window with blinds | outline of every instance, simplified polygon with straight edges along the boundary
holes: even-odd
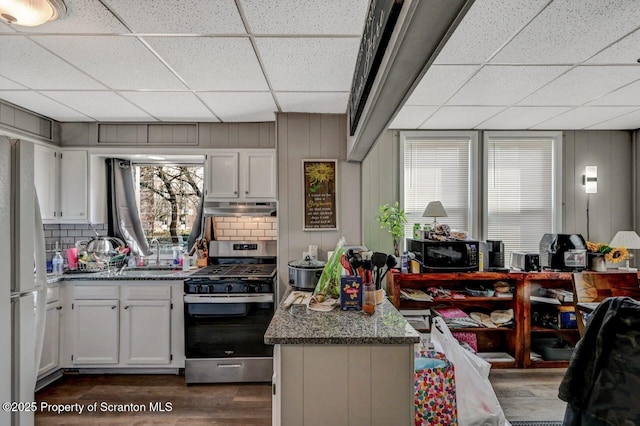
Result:
[[[490,240],[502,240],[505,248],[505,266],[509,266],[510,251],[530,251],[537,252],[540,239],[544,233],[553,232],[554,206],[554,183],[553,138],[513,138],[507,137],[493,138],[489,136],[486,140],[487,187],[486,238]]]
[[[434,218],[422,217],[424,211],[430,201],[441,201],[448,215],[446,218],[438,218],[438,222],[447,224],[453,229],[465,230],[470,231],[469,205],[470,201],[469,180],[471,139],[469,137],[431,138],[426,135],[419,137],[405,138],[403,154],[404,160],[404,196],[403,203],[407,221],[405,228],[405,237],[412,237],[414,223],[432,223]]]

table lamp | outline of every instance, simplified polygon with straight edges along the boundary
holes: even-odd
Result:
[[[437,217],[448,217],[445,209],[440,201],[431,201],[427,206],[422,216],[425,217],[433,217],[434,219],[432,229],[435,229],[437,226]]]
[[[618,231],[612,240],[610,244],[611,247],[624,247],[628,249],[640,249],[640,236],[634,231]],[[637,271],[637,268],[629,268],[629,260],[627,257],[625,267],[619,267],[618,270]]]

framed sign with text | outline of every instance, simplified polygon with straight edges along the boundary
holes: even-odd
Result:
[[[337,160],[327,160],[303,159],[302,162],[304,194],[303,223],[303,231],[313,231],[338,230],[337,205]]]

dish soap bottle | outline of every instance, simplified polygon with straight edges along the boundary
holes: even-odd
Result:
[[[63,258],[59,250],[59,242],[56,242],[56,252],[52,259],[53,269],[53,273],[58,276],[62,275],[63,273]]]
[[[415,223],[413,227],[413,239],[421,239],[421,227],[419,223]]]

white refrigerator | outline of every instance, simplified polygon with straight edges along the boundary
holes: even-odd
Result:
[[[0,135],[0,403],[11,402],[33,402],[38,369],[43,342],[46,296],[46,266],[44,234],[34,183],[34,146],[30,142],[14,140]],[[25,426],[34,424],[34,413],[30,411],[8,411],[3,406],[0,410],[0,425]]]

